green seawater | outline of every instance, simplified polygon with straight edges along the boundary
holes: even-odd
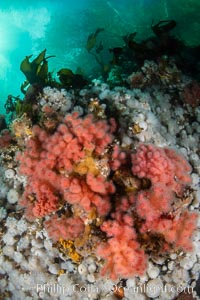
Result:
[[[200,0],[194,0],[95,0],[67,0],[63,1],[45,0],[0,0],[0,113],[4,113],[4,104],[6,99],[9,94],[16,96],[21,95],[20,86],[25,79],[19,68],[20,63],[26,55],[36,55],[46,48],[48,55],[56,55],[56,57],[49,60],[49,69],[54,72],[62,68],[69,68],[75,72],[78,68],[82,73],[92,77],[99,76],[99,66],[94,57],[91,56],[85,48],[88,35],[93,32],[98,28],[105,28],[100,34],[103,45],[106,49],[123,46],[123,41],[122,37],[128,33],[137,32],[137,39],[140,40],[152,35],[151,24],[161,20],[172,19],[176,20],[177,26],[173,32],[177,37],[183,40],[190,46],[199,44],[200,28]],[[109,53],[104,52],[104,59],[109,61]]]

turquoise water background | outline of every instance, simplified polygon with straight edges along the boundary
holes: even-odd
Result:
[[[20,95],[20,85],[25,80],[24,75],[19,71],[19,66],[24,57],[31,54],[38,55],[45,47],[47,50],[47,55],[56,55],[56,57],[49,60],[49,68],[56,73],[60,68],[71,68],[74,72],[79,68],[88,76],[94,77],[99,75],[99,67],[94,58],[87,51],[85,47],[88,35],[100,27],[105,29],[101,34],[101,39],[105,48],[105,54],[109,47],[114,47],[123,45],[123,41],[122,36],[128,33],[137,31],[137,39],[140,40],[152,35],[151,26],[152,21],[157,22],[160,20],[173,19],[177,21],[178,25],[174,32],[178,37],[184,40],[191,45],[196,45],[199,43],[200,21],[200,0],[131,0],[79,0],[53,1],[41,0],[43,1],[31,0],[27,1],[21,0],[0,0],[0,113],[4,113],[4,104],[9,94],[16,96]]]

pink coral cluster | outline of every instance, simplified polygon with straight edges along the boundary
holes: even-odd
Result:
[[[55,242],[61,239],[76,239],[79,235],[84,234],[86,220],[90,214],[96,215],[98,219],[102,221],[100,228],[107,235],[107,241],[99,244],[96,249],[97,254],[105,260],[102,270],[102,275],[108,274],[114,281],[118,276],[126,278],[136,275],[140,275],[145,271],[147,256],[145,252],[144,240],[150,242],[152,236],[162,236],[162,252],[173,248],[187,250],[192,250],[191,236],[195,228],[197,215],[183,207],[174,204],[183,198],[185,187],[191,183],[190,171],[191,167],[184,158],[173,149],[156,147],[152,145],[140,144],[134,154],[129,150],[122,151],[117,144],[112,148],[108,147],[113,140],[112,127],[105,121],[95,121],[91,115],[79,119],[78,114],[68,114],[54,133],[49,133],[37,126],[33,127],[33,136],[28,140],[25,151],[16,157],[20,162],[19,171],[27,177],[27,184],[20,204],[26,208],[26,215],[30,220],[39,217],[46,217],[45,226],[50,236]],[[101,173],[100,164],[95,163],[107,160],[112,172]],[[121,175],[120,181],[115,180],[115,172]],[[67,209],[64,214],[59,214],[61,206]],[[112,154],[107,153],[105,149],[112,149]],[[145,178],[150,184],[142,185]],[[137,182],[135,190],[131,185]],[[124,183],[126,188],[121,188]]]
[[[195,213],[190,213],[183,208],[177,212],[173,209],[179,197],[183,196],[184,188],[191,183],[191,176],[190,178],[191,167],[182,155],[178,154],[175,150],[168,148],[161,148],[150,145],[141,144],[138,148],[136,153],[132,155],[132,172],[140,178],[146,178],[150,179],[151,183],[150,189],[144,190],[138,193],[136,204],[136,212],[145,222],[141,228],[141,232],[145,232],[162,233],[167,243],[172,244],[185,250],[190,250],[192,246],[190,238],[195,228],[197,216]]]
[[[164,237],[166,242],[165,247],[166,251],[170,249],[172,244],[178,249],[181,249],[185,251],[190,251],[193,249],[191,239],[191,237],[196,227],[197,215],[196,213],[193,213],[186,210],[183,210],[181,214],[173,217],[171,218],[164,217],[156,218],[153,222],[146,224],[148,223],[145,224],[141,230],[141,232],[146,232],[161,233]]]
[[[91,174],[87,174],[86,181],[84,179],[74,178],[71,181],[68,189],[64,193],[64,197],[68,203],[75,205],[76,204],[80,205],[85,211],[90,212],[93,206],[95,206],[99,215],[104,217],[110,210],[110,201],[109,194],[114,192],[114,187],[112,183],[106,181],[103,176],[99,176],[95,177]]]
[[[84,224],[82,219],[78,217],[71,217],[67,218],[63,216],[62,215],[59,219],[57,215],[53,215],[50,219],[45,222],[45,227],[48,232],[49,236],[52,240],[56,242],[57,241],[61,238],[65,240],[70,239],[74,239],[84,232]]]
[[[181,192],[186,185],[191,183],[191,176],[190,178],[191,167],[181,154],[178,154],[175,150],[168,148],[161,148],[150,145],[140,144],[138,148],[136,153],[131,155],[132,163],[132,170],[133,174],[141,178],[145,177],[151,180],[152,184],[161,183],[167,187],[178,194]]]
[[[101,230],[107,233],[108,240],[104,245],[100,245],[97,249],[97,253],[106,260],[101,274],[109,274],[113,280],[119,277],[128,277],[136,275],[141,275],[145,270],[147,257],[142,249],[145,245],[142,246],[141,242],[147,241],[151,246],[151,236],[157,240],[162,237],[162,247],[159,251],[164,252],[168,251],[172,248],[188,251],[192,249],[191,237],[196,227],[197,214],[189,211],[181,206],[178,210],[174,209],[174,205],[183,195],[184,190],[187,185],[191,183],[191,178],[189,174],[192,169],[182,155],[178,154],[175,150],[168,148],[160,148],[152,145],[140,144],[136,152],[131,154],[132,168],[133,175],[141,179],[149,179],[151,184],[150,187],[142,189],[135,193],[131,193],[127,196],[122,196],[116,203],[115,212],[110,215],[112,219],[103,223]],[[118,145],[114,149],[111,164],[113,169],[122,168],[127,165],[130,158],[125,152],[120,152]]]
[[[116,280],[118,277],[125,278],[138,275],[142,275],[146,267],[146,256],[144,252],[140,247],[140,245],[137,241],[137,236],[133,226],[134,225],[133,220],[130,215],[126,215],[118,214],[115,220],[111,221],[105,221],[101,227],[102,230],[107,233],[107,235],[109,238],[106,244],[100,245],[97,250],[97,254],[105,259],[106,263],[102,269],[101,273],[102,275],[109,274],[112,280]]]
[[[50,134],[36,125],[33,129],[34,136],[27,142],[25,151],[16,157],[20,162],[19,172],[27,176],[28,181],[20,204],[26,207],[26,215],[30,218],[42,217],[58,210],[59,206],[62,201],[72,204],[76,204],[86,211],[91,210],[93,206],[97,209],[99,214],[105,215],[110,210],[110,204],[107,195],[114,191],[114,186],[110,183],[100,173],[98,176],[88,173],[86,177],[75,173],[74,167],[88,155],[98,157],[104,152],[106,147],[112,140],[112,136],[109,132],[109,125],[104,121],[94,122],[91,114],[84,118],[78,118],[78,114],[66,115],[66,117],[55,133]]]

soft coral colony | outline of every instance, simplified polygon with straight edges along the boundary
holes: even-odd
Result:
[[[26,217],[31,221],[41,218],[50,237],[58,245],[73,244],[74,254],[71,259],[78,257],[77,262],[83,257],[92,254],[102,259],[103,266],[101,270],[101,275],[107,275],[114,280],[119,277],[126,278],[144,274],[148,258],[153,254],[160,254],[176,250],[190,251],[192,248],[191,237],[196,225],[197,214],[190,212],[182,203],[187,196],[186,191],[191,182],[190,172],[191,168],[183,156],[172,149],[157,147],[151,144],[139,143],[135,149],[123,149],[116,142],[116,121],[112,119],[108,121],[104,120],[96,120],[91,114],[80,117],[78,113],[68,113],[53,131],[49,131],[35,124],[32,135],[26,142],[25,150],[18,154],[16,158],[19,162],[19,172],[27,177],[27,183],[19,205],[25,207]]]

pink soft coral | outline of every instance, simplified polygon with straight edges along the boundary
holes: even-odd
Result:
[[[141,229],[142,232],[148,232],[161,233],[164,237],[167,243],[178,249],[181,249],[185,251],[191,251],[193,247],[192,248],[192,243],[191,238],[194,231],[196,227],[197,218],[197,214],[188,212],[189,211],[183,211],[181,215],[179,217],[178,215],[174,218],[164,218],[166,217],[156,219],[152,222],[148,222],[144,224],[144,225]]]
[[[169,213],[172,208],[172,206],[171,205],[175,197],[175,196],[172,190],[171,190],[161,183],[156,183],[148,190],[139,192],[136,203],[136,210],[137,212],[140,217],[145,219],[148,221],[153,221],[156,219],[155,218],[159,217],[163,214]]]
[[[161,183],[178,194],[180,194],[185,186],[191,183],[191,178],[189,174],[191,171],[191,167],[181,154],[178,154],[175,150],[168,148],[161,148],[151,145],[140,144],[135,154],[132,154],[132,170],[133,174],[141,178],[145,177],[151,180],[152,184]]]
[[[102,270],[102,275],[109,275],[114,280],[119,277],[126,278],[144,273],[146,266],[146,256],[142,247],[142,237],[147,235],[147,240],[154,236],[162,236],[163,252],[173,247],[185,250],[191,250],[191,236],[194,231],[197,217],[195,213],[189,212],[184,208],[174,209],[176,200],[183,197],[185,187],[191,183],[190,171],[191,167],[183,157],[174,150],[167,148],[161,148],[150,145],[140,144],[135,153],[128,151],[121,151],[118,145],[114,146],[112,154],[108,152],[106,158],[113,173],[117,170],[122,175],[120,184],[114,187],[112,173],[101,173],[101,169],[97,167],[96,161],[100,161],[107,147],[113,139],[110,129],[106,121],[94,121],[91,115],[79,119],[77,114],[68,115],[52,135],[36,125],[33,130],[34,134],[27,143],[24,153],[17,156],[20,163],[19,169],[21,173],[27,176],[27,184],[20,204],[26,208],[26,215],[31,219],[38,217],[48,217],[45,226],[51,238],[55,241],[62,239],[75,239],[84,232],[86,218],[93,214],[102,221],[101,230],[107,234],[107,241],[97,246],[97,254],[105,260],[105,264]],[[137,188],[128,190],[121,188],[123,183],[130,179],[130,187],[135,178],[139,182],[145,178],[150,180],[150,184],[145,187],[140,183]],[[58,217],[55,211],[67,203],[70,207],[70,218],[63,215]],[[130,160],[132,164],[129,171]],[[115,197],[110,196],[115,192]]]
[[[135,154],[132,154],[132,172],[140,178],[144,177],[150,179],[151,183],[150,189],[143,190],[139,192],[136,201],[136,212],[143,220],[143,225],[140,229],[140,232],[150,233],[158,233],[163,235],[168,245],[173,245],[173,247],[181,248],[186,251],[192,249],[191,236],[196,226],[197,215],[198,214],[186,211],[180,206],[178,211],[174,210],[173,204],[179,199],[176,197],[183,197],[183,193],[186,186],[191,183],[191,167],[181,154],[178,154],[175,150],[168,148],[161,148],[150,145],[141,144],[138,148]]]
[[[81,178],[76,178],[73,172],[74,166],[78,164],[88,153],[98,157],[112,140],[112,136],[109,132],[109,127],[106,121],[100,121],[94,122],[93,118],[90,114],[84,118],[78,118],[78,114],[75,113],[71,115],[67,115],[62,125],[61,123],[56,132],[52,134],[47,133],[46,131],[36,126],[33,129],[34,136],[28,142],[25,150],[23,154],[19,154],[17,158],[20,162],[19,171],[28,177],[28,182],[21,203],[26,209],[27,216],[31,217],[42,217],[58,209],[60,199],[64,196],[65,200],[72,204],[77,202],[87,211],[93,206],[97,207],[99,213],[106,214],[110,208],[110,204],[107,195],[115,190],[113,185],[100,175],[95,177],[91,174],[87,174],[87,179]]]
[[[44,223],[45,227],[48,232],[50,238],[55,242],[59,241],[60,238],[67,240],[70,239],[74,239],[76,238],[83,233],[84,229],[84,224],[80,217],[71,217],[67,218],[63,216],[59,218],[57,215],[53,215],[51,218]]]
[[[69,188],[64,191],[64,199],[69,203],[73,205],[77,205],[84,209],[87,212],[91,211],[93,205],[94,206],[95,206],[99,215],[105,215],[109,212],[110,208],[110,202],[108,194],[112,189],[110,191],[109,187],[109,183],[105,183],[105,179],[99,178],[94,179],[94,178],[86,182],[84,179],[74,178],[73,177],[69,185]],[[98,180],[99,182],[99,186],[100,188],[102,184],[102,189],[95,187],[98,186]]]
[[[105,259],[105,264],[101,271],[102,275],[108,274],[111,279],[115,280],[120,277],[123,278],[127,278],[138,275],[142,275],[146,268],[146,259],[144,251],[141,249],[139,244],[136,240],[136,235],[135,231],[132,226],[133,222],[132,217],[127,216],[123,218],[120,217],[116,220],[104,222],[101,228],[104,232],[106,232],[108,237],[108,241],[104,244],[100,245],[97,249],[97,254]]]

